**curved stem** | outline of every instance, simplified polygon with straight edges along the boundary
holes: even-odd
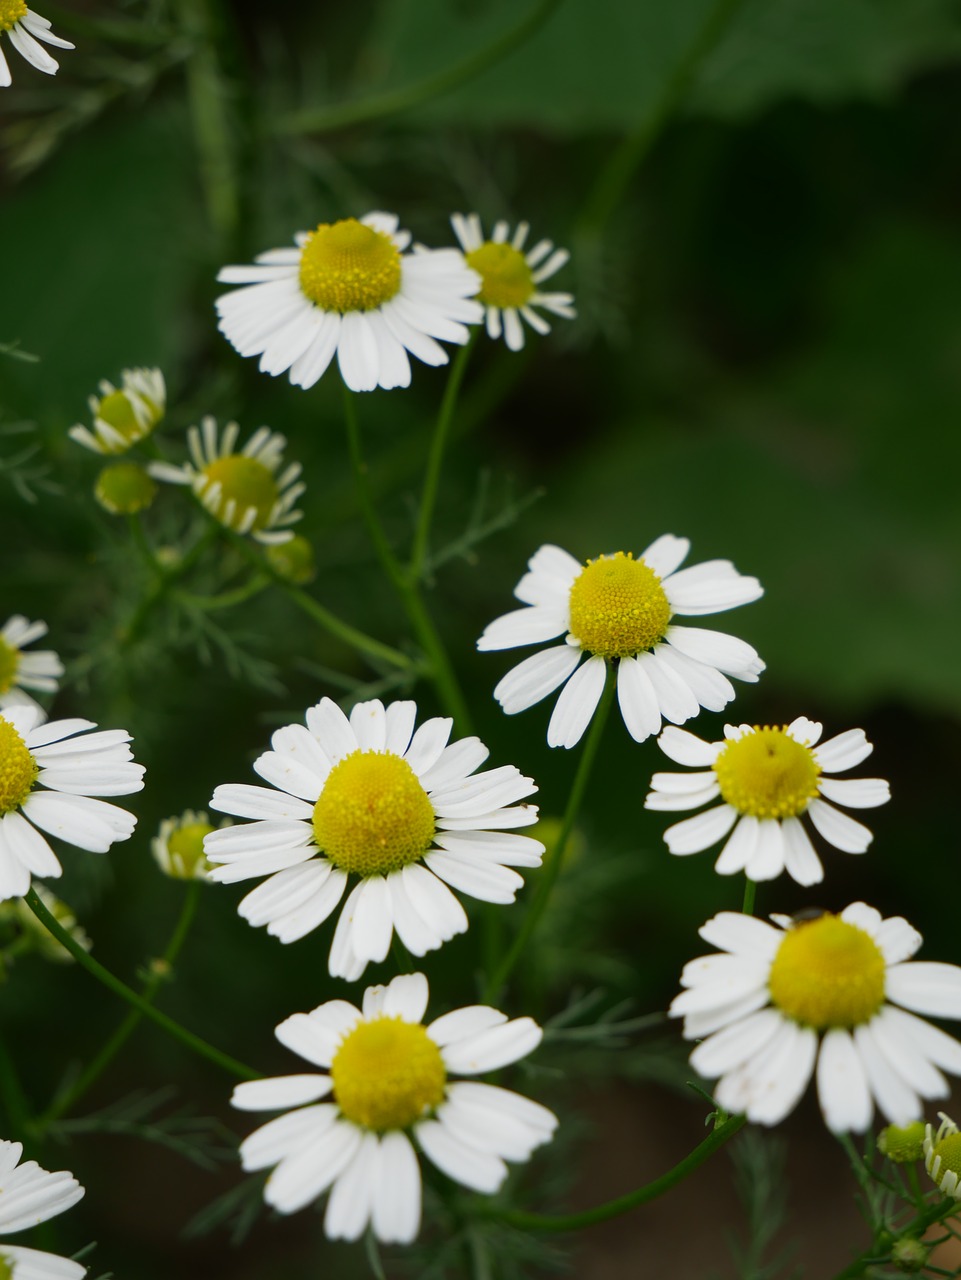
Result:
[[[605,686],[591,725],[571,788],[556,844],[552,854],[543,866],[536,890],[520,929],[509,951],[488,982],[485,992],[485,1003],[490,1003],[496,998],[523,951],[546,908],[561,868],[567,844],[573,828],[588,781],[616,690],[616,676],[611,665],[607,664],[605,675]]]
[[[757,883],[749,878],[745,877],[744,893],[742,907],[742,913],[746,915],[753,915],[755,907]]]
[[[254,597],[272,584],[270,578],[265,574],[255,574],[246,584],[215,595],[203,595],[181,591],[177,593],[178,598],[199,609],[209,612],[233,607]]]
[[[32,887],[23,898],[28,907],[77,962],[113,993],[131,1005],[192,1051],[212,1062],[239,1079],[248,1080],[261,1078],[261,1074],[230,1056],[222,1052],[182,1026],[172,1018],[158,1010],[143,997],[124,983],[90,955],[52,915]]]

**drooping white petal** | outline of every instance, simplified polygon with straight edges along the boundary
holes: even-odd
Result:
[[[698,852],[708,848],[723,838],[731,829],[739,815],[733,807],[723,804],[669,827],[663,835],[670,853],[681,856]]]
[[[817,1064],[817,1086],[820,1105],[825,1122],[833,1132],[864,1132],[870,1124],[873,1112],[872,1098],[861,1057],[858,1053],[851,1035],[847,1030],[836,1028],[825,1032]]]
[[[809,803],[807,811],[820,834],[830,843],[840,850],[850,853],[864,853],[873,839],[873,833],[866,827],[822,800],[814,799]]]
[[[243,1082],[235,1087],[230,1103],[239,1110],[254,1111],[287,1109],[316,1101],[330,1093],[332,1086],[331,1077],[314,1074],[302,1074]]]
[[[373,1190],[372,1223],[375,1236],[384,1243],[409,1244],[415,1239],[419,1231],[421,1215],[421,1177],[418,1161],[409,1139],[402,1132],[389,1132],[382,1135],[380,1143],[380,1155],[376,1182]]]
[[[506,714],[513,715],[529,708],[545,698],[568,679],[581,661],[582,652],[575,647],[565,644],[532,655],[511,669],[495,686],[494,696]]]
[[[415,1135],[424,1153],[432,1163],[450,1178],[475,1190],[490,1194],[498,1189],[507,1176],[507,1166],[500,1158],[488,1152],[482,1152],[468,1145],[455,1136],[437,1120],[428,1120],[415,1125]]]
[[[889,967],[886,976],[886,994],[889,999],[915,1012],[943,1018],[961,1019],[961,967],[938,962],[911,961]]]

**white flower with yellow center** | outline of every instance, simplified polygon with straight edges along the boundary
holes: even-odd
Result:
[[[678,571],[690,547],[689,541],[666,533],[637,557],[620,551],[582,564],[556,545],[544,545],[535,553],[513,594],[527,606],[504,615],[488,625],[478,643],[479,650],[499,650],[548,641],[566,633],[566,642],[525,659],[499,682],[493,693],[508,716],[525,710],[564,685],[548,725],[548,744],[571,749],[580,740],[602,696],[608,663],[617,663],[617,696],[627,730],[638,743],[660,730],[662,719],[681,724],[702,709],[721,710],[736,694],[727,676],[754,683],[765,666],[751,646],[725,633],[673,624],[674,615],[705,615],[751,603],[764,593],[756,578],[741,575],[729,561],[715,560]]]
[[[819,834],[835,847],[850,853],[864,853],[874,837],[869,829],[834,807],[829,801],[856,809],[878,807],[890,799],[888,782],[875,778],[846,780],[825,776],[846,771],[861,763],[873,750],[862,729],[851,729],[818,746],[823,726],[802,717],[785,726],[725,726],[725,740],[711,744],[684,730],[668,727],[657,740],[664,753],[677,763],[700,767],[695,773],[656,773],[644,805],[650,809],[673,811],[693,809],[720,797],[722,803],[667,829],[664,837],[671,854],[686,855],[702,851],[731,833],[714,867],[722,876],[743,871],[752,881],[771,880],[785,871],[802,886],[822,881],[824,869],[800,819],[806,813]]]
[[[137,819],[125,810],[95,797],[125,795],[142,790],[143,767],[131,761],[130,737],[123,729],[86,733],[97,725],[79,718],[41,723],[41,712],[35,707],[13,706],[0,711],[0,901],[27,894],[32,876],[59,877],[63,868],[41,831],[91,852],[105,853],[113,843],[130,838]]]
[[[961,1043],[907,1011],[961,1020],[961,967],[935,962],[908,962],[922,943],[921,936],[901,917],[883,919],[877,910],[859,901],[841,912],[795,923],[790,917],[772,916],[777,927],[746,915],[722,912],[704,924],[700,936],[723,951],[690,961],[682,972],[683,991],[670,1006],[671,1016],[684,1016],[684,1037],[703,1041],[692,1052],[690,1063],[704,1078],[720,1078],[713,1095],[721,1108],[760,1124],[776,1124],[794,1108],[814,1072],[824,1121],[833,1132],[865,1131],[871,1122],[875,1102],[892,1123],[903,1127],[922,1116],[921,1099],[946,1097],[950,1089],[941,1069],[961,1075]]]
[[[509,349],[517,351],[524,347],[524,321],[537,333],[544,335],[550,332],[550,325],[538,312],[538,307],[560,317],[571,319],[575,317],[572,294],[542,292],[538,286],[568,263],[569,252],[556,248],[550,240],[541,240],[525,253],[524,247],[529,231],[529,223],[521,222],[511,237],[508,222],[498,221],[489,240],[484,238],[481,221],[476,213],[465,216],[458,213],[451,216],[453,229],[464,251],[468,266],[477,272],[482,282],[478,299],[485,308],[486,330],[491,339],[498,340],[502,335]]]
[[[64,49],[75,49],[74,44],[52,34],[50,21],[29,8],[24,0],[0,0],[0,35],[6,33],[12,45],[23,58],[41,72],[52,75],[58,71],[59,64],[38,42]],[[7,87],[13,82],[0,40],[0,87]]]
[[[244,1111],[293,1109],[252,1133],[240,1147],[244,1170],[255,1171],[274,1166],[265,1186],[265,1200],[282,1214],[296,1212],[332,1188],[324,1217],[327,1237],[356,1240],[370,1224],[376,1238],[386,1243],[410,1243],[420,1230],[421,1178],[415,1146],[448,1177],[478,1192],[495,1193],[508,1175],[507,1162],[523,1162],[553,1135],[558,1120],[547,1108],[507,1089],[473,1081],[449,1080],[449,1074],[473,1076],[497,1070],[529,1054],[539,1044],[543,1031],[528,1017],[512,1020],[487,1005],[461,1008],[421,1025],[428,1001],[427,978],[417,972],[365,990],[362,1011],[344,1000],[331,1000],[310,1012],[291,1016],[275,1030],[281,1043],[324,1071],[243,1083],[234,1090],[233,1104]]]
[[[537,807],[519,803],[538,789],[512,765],[475,773],[490,752],[475,736],[448,745],[452,719],[427,719],[415,733],[416,703],[408,701],[384,705],[377,700],[356,704],[348,717],[327,697],[306,712],[306,725],[289,725],[273,733],[270,750],[255,760],[254,770],[277,790],[245,785],[218,785],[211,804],[215,810],[256,821],[210,833],[203,844],[209,861],[218,864],[210,878],[227,883],[268,875],[268,879],[240,901],[239,914],[287,943],[300,938],[321,924],[338,906],[351,876],[360,878],[341,910],[330,950],[330,974],[354,981],[369,963],[386,958],[394,929],[411,954],[421,956],[468,929],[467,916],[452,889],[492,903],[511,903],[524,880],[513,867],[539,867],[545,846],[510,829],[536,823]]]
[[[307,487],[298,480],[302,469],[298,462],[281,469],[286,438],[260,426],[240,452],[236,450],[239,428],[236,422],[228,423],[219,438],[215,418],[206,415],[199,426],[191,426],[187,432],[190,460],[179,467],[160,462],[150,463],[149,473],[156,478],[171,483],[189,486],[212,517],[227,528],[249,535],[265,545],[287,542],[294,536],[288,526],[300,520],[303,513],[291,508]]]
[[[0,1141],[0,1235],[12,1234],[32,1227],[66,1211],[83,1197],[84,1189],[69,1171],[47,1172],[33,1160],[20,1164],[22,1145],[18,1142]],[[0,1279],[5,1280],[78,1280],[86,1274],[86,1268],[81,1264],[57,1255],[9,1244],[0,1239]]]
[[[151,841],[152,854],[160,870],[173,879],[189,880],[194,879],[209,880],[212,868],[205,855],[203,846],[206,836],[216,829],[206,812],[187,810],[180,815],[162,821],[157,834]],[[230,825],[226,819],[220,826]]]
[[[484,312],[475,300],[480,281],[456,249],[426,250],[406,254],[411,233],[398,229],[397,215],[375,212],[360,218],[320,224],[315,230],[296,234],[294,248],[272,250],[260,255],[252,266],[227,266],[217,275],[220,282],[245,286],[217,299],[219,328],[242,356],[260,356],[259,369],[274,376],[289,372],[290,383],[307,389],[316,383],[336,356],[343,381],[353,391],[407,387],[411,379],[409,353],[430,366],[447,364],[448,356],[437,340],[464,345],[470,335],[466,325],[480,322]]]
[[[938,1112],[940,1123],[936,1132],[929,1122],[925,1127],[923,1150],[926,1170],[943,1194],[961,1201],[961,1133],[956,1123],[943,1112]]]
[[[164,416],[166,405],[166,390],[164,376],[158,368],[135,368],[122,370],[122,386],[118,389],[106,379],[100,383],[100,396],[90,396],[88,401],[93,420],[93,432],[80,423],[69,429],[70,437],[92,451],[106,455],[122,454],[150,434]]]
[[[24,653],[25,647],[47,634],[47,625],[41,621],[30,621],[21,615],[13,615],[0,630],[0,708],[18,705],[39,706],[25,690],[31,689],[47,693],[56,693],[58,686],[57,682],[64,669],[55,651],[47,650]]]

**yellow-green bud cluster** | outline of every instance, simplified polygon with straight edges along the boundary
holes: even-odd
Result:
[[[107,466],[100,472],[94,487],[95,498],[104,509],[114,515],[132,515],[147,508],[152,504],[157,492],[157,484],[144,468],[134,462],[123,462]]]

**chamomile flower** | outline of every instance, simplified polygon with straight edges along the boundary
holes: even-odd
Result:
[[[239,914],[287,943],[302,937],[325,921],[340,903],[351,877],[360,878],[342,908],[330,948],[329,973],[354,981],[369,963],[385,959],[394,930],[412,955],[422,956],[468,928],[466,913],[451,889],[493,903],[511,903],[524,880],[513,868],[540,866],[544,846],[509,829],[536,823],[537,807],[519,803],[538,789],[512,765],[475,773],[490,752],[475,736],[447,745],[453,722],[447,718],[427,719],[415,733],[416,703],[408,701],[384,705],[378,700],[356,704],[348,717],[327,697],[306,712],[306,725],[289,725],[273,733],[270,750],[256,759],[253,769],[275,789],[243,785],[218,785],[212,800],[213,809],[253,821],[208,834],[204,849],[214,868],[211,879],[228,883],[267,875],[268,879],[240,901]]]
[[[96,797],[126,795],[142,790],[143,767],[131,761],[130,737],[123,729],[86,733],[97,725],[79,718],[42,723],[38,707],[13,706],[0,711],[0,901],[28,893],[32,876],[59,877],[63,868],[41,831],[91,852],[106,852],[113,843],[130,838],[137,819],[125,810]]]
[[[632,552],[601,556],[582,564],[556,545],[541,546],[513,593],[526,605],[489,623],[477,644],[480,650],[498,650],[539,643],[564,635],[564,642],[525,659],[499,682],[493,693],[508,716],[527,709],[564,685],[548,725],[548,744],[569,749],[581,740],[604,690],[608,663],[616,664],[618,702],[628,731],[638,743],[660,730],[662,719],[681,724],[702,709],[720,710],[736,695],[728,676],[754,683],[765,666],[751,645],[722,632],[673,624],[675,615],[705,615],[751,603],[764,593],[757,579],[741,575],[728,560],[709,561],[678,571],[690,547],[689,541],[666,533],[635,559]]]
[[[122,370],[122,385],[119,389],[107,380],[100,382],[100,395],[88,397],[93,421],[93,431],[79,423],[71,427],[68,434],[77,442],[97,453],[111,455],[122,454],[150,434],[164,416],[166,405],[166,387],[162,372],[156,368],[136,368]]]
[[[725,726],[725,740],[708,744],[688,731],[668,727],[658,741],[665,754],[681,765],[708,766],[689,774],[659,773],[653,776],[645,807],[660,810],[691,810],[720,797],[722,803],[668,828],[664,836],[671,854],[686,855],[704,850],[730,834],[714,867],[721,874],[744,873],[755,881],[774,879],[784,870],[802,886],[822,881],[823,866],[800,819],[805,813],[824,840],[847,853],[864,853],[873,838],[871,830],[834,807],[829,801],[856,809],[878,807],[890,799],[888,783],[880,779],[837,779],[826,775],[843,772],[861,763],[873,750],[862,729],[851,729],[818,746],[823,726],[802,717],[785,726]]]
[[[236,449],[240,429],[235,421],[228,423],[219,437],[216,420],[206,415],[199,426],[191,426],[187,432],[190,460],[179,467],[160,462],[151,463],[149,470],[151,475],[166,482],[189,486],[212,517],[229,529],[245,534],[264,544],[287,542],[294,536],[288,526],[302,518],[302,512],[291,509],[307,487],[297,480],[301,473],[300,463],[294,463],[282,468],[286,438],[261,425],[240,451]]]
[[[943,1194],[961,1201],[961,1133],[956,1123],[943,1112],[938,1112],[940,1123],[936,1133],[930,1123],[925,1126],[923,1149],[926,1170]]]
[[[344,1000],[332,1000],[307,1013],[293,1015],[275,1029],[282,1044],[324,1071],[254,1081],[237,1086],[231,1100],[240,1110],[288,1110],[250,1135],[240,1147],[244,1170],[273,1169],[265,1186],[265,1200],[282,1214],[296,1212],[331,1188],[324,1223],[328,1238],[358,1239],[369,1223],[376,1237],[386,1243],[409,1243],[418,1235],[421,1213],[421,1177],[415,1147],[449,1178],[479,1192],[495,1193],[508,1173],[507,1162],[523,1162],[552,1137],[558,1121],[550,1110],[514,1092],[476,1081],[451,1080],[449,1075],[470,1076],[497,1070],[526,1056],[539,1044],[543,1031],[528,1017],[511,1020],[491,1007],[469,1005],[422,1025],[429,989],[423,974],[397,976],[387,985],[367,988],[361,1010]]]
[[[437,340],[464,345],[470,335],[466,326],[480,321],[484,311],[475,300],[480,280],[456,249],[407,252],[411,233],[399,229],[397,215],[373,212],[360,219],[347,218],[295,236],[295,247],[262,253],[251,266],[227,266],[217,275],[220,282],[245,286],[217,299],[219,328],[242,356],[260,356],[259,369],[274,376],[288,372],[291,384],[307,389],[316,383],[336,356],[343,381],[353,391],[407,387],[411,376],[408,353],[430,365],[446,365],[449,356]]]
[[[60,64],[37,42],[65,49],[75,49],[74,44],[52,34],[50,21],[29,8],[24,0],[0,0],[0,35],[6,33],[12,45],[23,58],[41,72],[52,75],[57,72]],[[0,87],[7,87],[13,82],[0,40]]]
[[[507,221],[497,221],[490,239],[484,239],[481,221],[476,212],[466,216],[458,213],[451,216],[453,229],[464,251],[467,264],[479,274],[482,282],[478,299],[484,305],[487,334],[496,341],[503,335],[509,350],[518,351],[524,347],[524,321],[537,333],[544,335],[550,332],[550,326],[538,309],[569,319],[575,316],[572,294],[542,292],[538,286],[568,263],[569,252],[555,248],[550,240],[542,240],[524,253],[529,226],[526,222],[519,223],[512,237]]]
[[[26,647],[47,633],[47,624],[41,621],[30,621],[21,615],[12,615],[0,630],[0,709],[16,705],[39,706],[25,690],[31,689],[47,693],[55,693],[58,687],[57,680],[63,673],[63,665],[53,650],[41,650],[30,653],[23,652]]]
[[[173,879],[188,880],[194,879],[209,880],[211,868],[204,853],[203,843],[206,836],[216,829],[206,812],[186,810],[182,814],[162,821],[157,834],[151,841],[151,851],[158,866],[163,873]],[[220,826],[229,825],[225,820]]]
[[[23,1149],[19,1142],[0,1141],[0,1235],[13,1234],[43,1222],[69,1209],[83,1197],[84,1189],[69,1171],[48,1172],[32,1160],[19,1164]],[[87,1273],[83,1265],[63,1257],[0,1241],[0,1274],[15,1280],[78,1280]]]
[[[704,924],[699,935],[722,952],[689,961],[682,973],[683,992],[671,1004],[670,1015],[684,1017],[684,1037],[703,1041],[691,1053],[691,1065],[708,1080],[720,1077],[713,1094],[720,1107],[760,1124],[775,1125],[793,1109],[814,1073],[824,1121],[833,1132],[864,1131],[870,1125],[875,1103],[893,1124],[904,1127],[922,1116],[921,1099],[944,1097],[950,1090],[941,1069],[961,1075],[961,1044],[914,1013],[961,1020],[961,967],[936,962],[910,962],[923,939],[901,916],[883,919],[878,911],[858,901],[841,912],[799,922],[777,915],[774,926],[749,916],[723,911]]]

